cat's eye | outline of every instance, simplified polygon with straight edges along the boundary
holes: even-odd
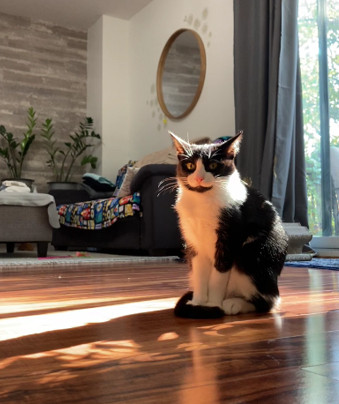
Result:
[[[216,162],[210,162],[208,166],[209,170],[213,170],[212,171],[217,169],[218,167],[218,163]]]
[[[189,171],[194,171],[196,167],[196,165],[194,163],[190,162],[186,162],[185,164],[185,168]]]

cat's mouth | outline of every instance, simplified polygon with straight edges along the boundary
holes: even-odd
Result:
[[[193,191],[201,193],[206,192],[212,189],[214,187],[212,186],[205,186],[199,185],[195,187],[192,186],[188,184],[185,184],[185,187],[190,190]]]

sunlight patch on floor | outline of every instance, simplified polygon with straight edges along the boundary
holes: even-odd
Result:
[[[110,302],[113,303],[120,300],[123,300],[123,298],[114,298],[110,297],[104,298],[103,297],[97,298],[92,298],[68,300],[44,301],[42,302],[38,301],[32,302],[28,299],[25,301],[21,301],[17,296],[12,299],[6,298],[6,304],[0,304],[0,311],[2,315],[20,313],[58,309],[66,308],[72,306],[103,304]],[[13,302],[12,304],[11,299]]]
[[[102,323],[125,316],[136,314],[159,311],[173,308],[176,302],[177,298],[168,298],[164,299],[160,299],[137,302],[84,309],[79,309],[45,314],[1,319],[0,322],[0,341],[3,341],[15,338],[57,330],[70,329],[87,325],[93,323]]]

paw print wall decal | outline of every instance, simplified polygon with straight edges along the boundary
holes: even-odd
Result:
[[[208,23],[208,13],[209,13],[207,8],[205,8],[202,12],[200,17],[197,17],[193,14],[188,14],[190,15],[184,17],[184,22],[189,26],[196,31],[201,35],[206,38],[205,42],[205,46],[208,47],[210,46],[210,41],[212,36],[212,32],[209,30]]]

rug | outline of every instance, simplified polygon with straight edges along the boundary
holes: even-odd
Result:
[[[290,267],[305,267],[309,268],[322,269],[335,270],[339,271],[339,259],[317,258],[313,258],[312,260],[308,261],[293,261],[285,262],[285,266]]]
[[[66,255],[53,255],[43,258],[34,257],[27,254],[9,256],[5,254],[0,254],[0,273],[10,270],[28,268],[40,268],[45,267],[50,268],[54,268],[61,264],[64,266],[76,266],[105,265],[125,263],[161,262],[172,261],[178,260],[178,257],[174,256],[138,256],[105,254],[85,253],[77,253],[73,252]]]

